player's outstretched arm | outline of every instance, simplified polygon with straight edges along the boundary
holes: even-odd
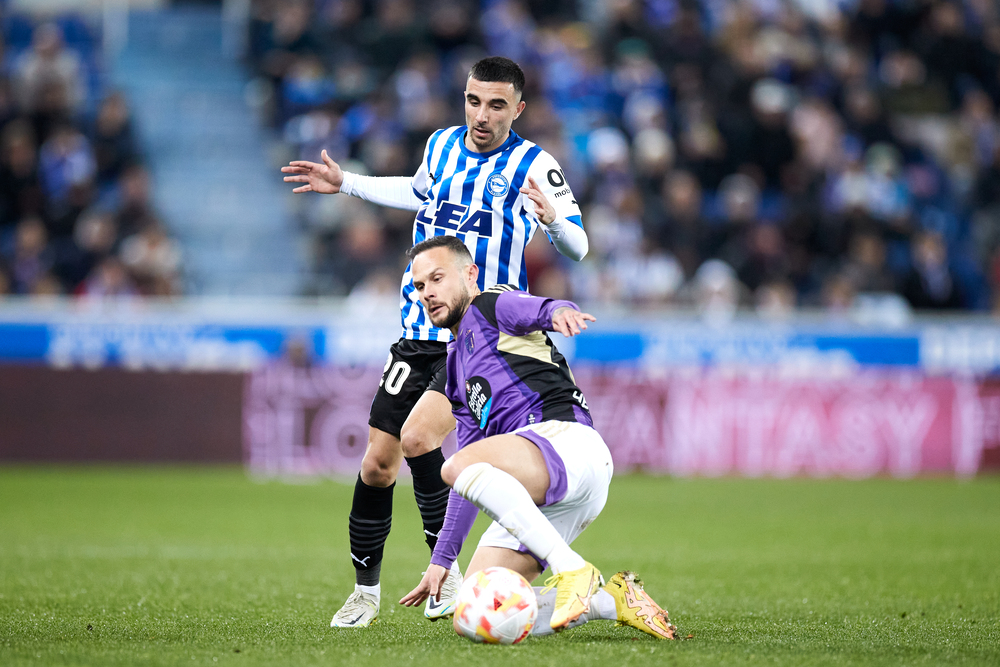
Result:
[[[449,575],[449,570],[439,565],[431,563],[418,586],[400,600],[400,604],[407,606],[415,606],[423,604],[428,597],[432,596],[438,601],[442,585]]]
[[[552,319],[552,330],[557,331],[567,337],[571,337],[580,333],[588,328],[586,322],[595,322],[596,318],[588,313],[581,312],[569,307],[561,307],[553,312]]]
[[[557,331],[568,337],[578,334],[587,327],[586,322],[597,320],[594,316],[587,313],[582,313],[573,302],[535,296],[525,292],[509,289],[497,294],[491,308],[488,299],[477,302],[481,312],[504,333],[515,336],[523,336],[536,331]]]
[[[344,179],[344,173],[340,167],[328,154],[325,149],[321,152],[322,164],[305,161],[293,161],[281,169],[283,173],[292,175],[285,176],[283,180],[290,183],[302,183],[305,184],[294,188],[293,193],[317,192],[324,194],[335,194],[340,192]]]

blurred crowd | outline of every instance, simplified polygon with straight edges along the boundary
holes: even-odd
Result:
[[[72,15],[41,21],[0,11],[1,42],[0,47],[0,293],[39,296],[64,294],[106,298],[128,298],[144,295],[174,295],[180,289],[181,248],[165,231],[153,208],[149,176],[135,141],[128,102],[119,92],[105,90],[99,37],[87,22]]]
[[[680,303],[726,312],[740,304],[777,317],[800,305],[846,312],[863,297],[920,309],[992,309],[1000,297],[1000,3],[985,0],[447,0],[256,0],[249,32],[250,62],[257,76],[252,100],[281,133],[290,158],[316,160],[323,147],[350,169],[376,175],[412,175],[430,131],[464,121],[462,92],[470,65],[485,54],[507,55],[525,68],[527,109],[513,129],[559,159],[583,209],[591,252],[579,265],[557,256],[539,234],[531,246],[529,280],[534,292],[583,300],[641,306]],[[401,251],[409,244],[412,214],[375,208],[344,197],[294,199],[314,241],[315,292],[365,295],[398,289]]]

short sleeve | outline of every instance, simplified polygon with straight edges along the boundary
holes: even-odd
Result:
[[[532,178],[555,209],[557,217],[583,228],[581,210],[561,168],[556,160],[548,153],[543,151],[533,163],[527,174]],[[528,210],[534,211],[529,205]]]

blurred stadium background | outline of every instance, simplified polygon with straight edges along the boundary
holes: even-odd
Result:
[[[413,216],[345,197],[293,196],[277,170],[290,159],[316,159],[323,147],[352,171],[378,175],[412,175],[429,132],[462,121],[462,91],[470,64],[486,54],[508,55],[526,68],[528,109],[513,128],[559,158],[583,210],[591,251],[579,265],[558,256],[539,235],[530,247],[529,283],[537,294],[575,299],[600,318],[579,340],[562,342],[619,466],[682,475],[866,476],[973,475],[1000,467],[1000,180],[1000,10],[993,0],[445,0],[226,0],[222,2],[6,0],[0,8],[0,461],[242,462],[259,475],[354,475],[365,446],[368,405],[390,343],[398,336],[397,293]]]

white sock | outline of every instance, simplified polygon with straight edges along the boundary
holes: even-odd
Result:
[[[603,589],[599,589],[591,599],[591,605],[588,614],[589,620],[618,620],[617,608],[614,597],[609,593]]]
[[[617,620],[617,612],[614,597],[601,588],[591,599],[591,606],[588,612],[569,624],[568,628],[576,627],[589,621],[602,620]],[[556,590],[552,589],[542,594],[542,587],[533,587],[538,603],[538,614],[534,625],[530,633],[537,636],[552,634],[555,632],[549,624],[554,610],[556,595]]]
[[[478,462],[467,467],[459,475],[453,487],[456,492],[474,504],[508,531],[536,556],[548,562],[554,573],[582,568],[586,562],[569,546],[535,504],[522,484],[511,475],[485,462]]]
[[[354,590],[363,592],[373,596],[380,601],[380,583],[373,586],[368,586],[356,584]]]
[[[545,559],[548,563],[554,574],[558,574],[564,571],[570,571],[582,568],[586,565],[586,562],[581,556],[571,549],[565,541],[561,540],[554,548],[550,555]]]

